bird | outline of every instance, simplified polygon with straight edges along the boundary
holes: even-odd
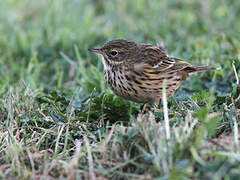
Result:
[[[201,66],[195,66],[183,60],[168,56],[167,51],[162,46],[158,46],[141,43],[137,43],[133,41],[121,39],[107,41],[101,48],[90,48],[89,50],[102,56],[102,61],[104,68],[104,78],[106,83],[112,90],[115,94],[123,98],[137,103],[150,104],[152,107],[157,108],[162,97],[163,83],[165,80],[166,93],[167,97],[172,96],[186,78],[197,72],[208,70],[215,70],[215,67]]]

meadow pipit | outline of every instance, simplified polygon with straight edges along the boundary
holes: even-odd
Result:
[[[102,60],[104,67],[104,77],[107,84],[108,84],[115,94],[126,99],[139,103],[149,103],[155,107],[157,107],[162,96],[163,81],[166,80],[166,92],[167,96],[173,95],[183,80],[184,80],[190,75],[196,72],[207,70],[214,70],[215,68],[204,66],[193,66],[187,62],[184,61],[177,58],[173,58],[168,56],[164,48],[160,46],[156,46],[145,44],[138,44],[131,41],[120,39],[108,41],[102,48],[98,48],[88,49],[91,51],[102,55]]]

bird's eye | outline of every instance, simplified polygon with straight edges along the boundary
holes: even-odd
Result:
[[[111,50],[110,53],[112,56],[115,56],[119,53],[115,50]]]

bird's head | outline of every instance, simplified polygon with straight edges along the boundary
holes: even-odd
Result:
[[[95,48],[89,49],[91,51],[99,54],[102,55],[103,59],[104,66],[119,65],[120,65],[125,61],[129,59],[133,55],[137,52],[138,45],[134,42],[126,40],[120,39],[115,39],[117,40],[112,40],[105,43],[103,47],[99,48]]]

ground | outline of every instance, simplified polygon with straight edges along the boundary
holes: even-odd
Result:
[[[30,0],[1,0],[0,5],[0,142],[0,179],[155,179],[240,179],[239,111],[240,107],[239,84],[240,58],[240,0],[201,1],[153,0],[149,1],[139,0],[115,0],[111,1],[93,0],[86,1],[66,0],[51,1],[47,0],[36,1]],[[101,58],[90,52],[86,49],[101,46],[107,41],[116,38],[122,38],[146,43],[163,45],[170,55],[185,60],[194,65],[206,65],[219,68],[217,71],[199,73],[187,79],[181,86],[174,96],[168,99],[158,106],[168,111],[169,127],[166,114],[158,112],[148,118],[140,118],[141,105],[133,103],[116,96],[105,84],[103,78]]]

